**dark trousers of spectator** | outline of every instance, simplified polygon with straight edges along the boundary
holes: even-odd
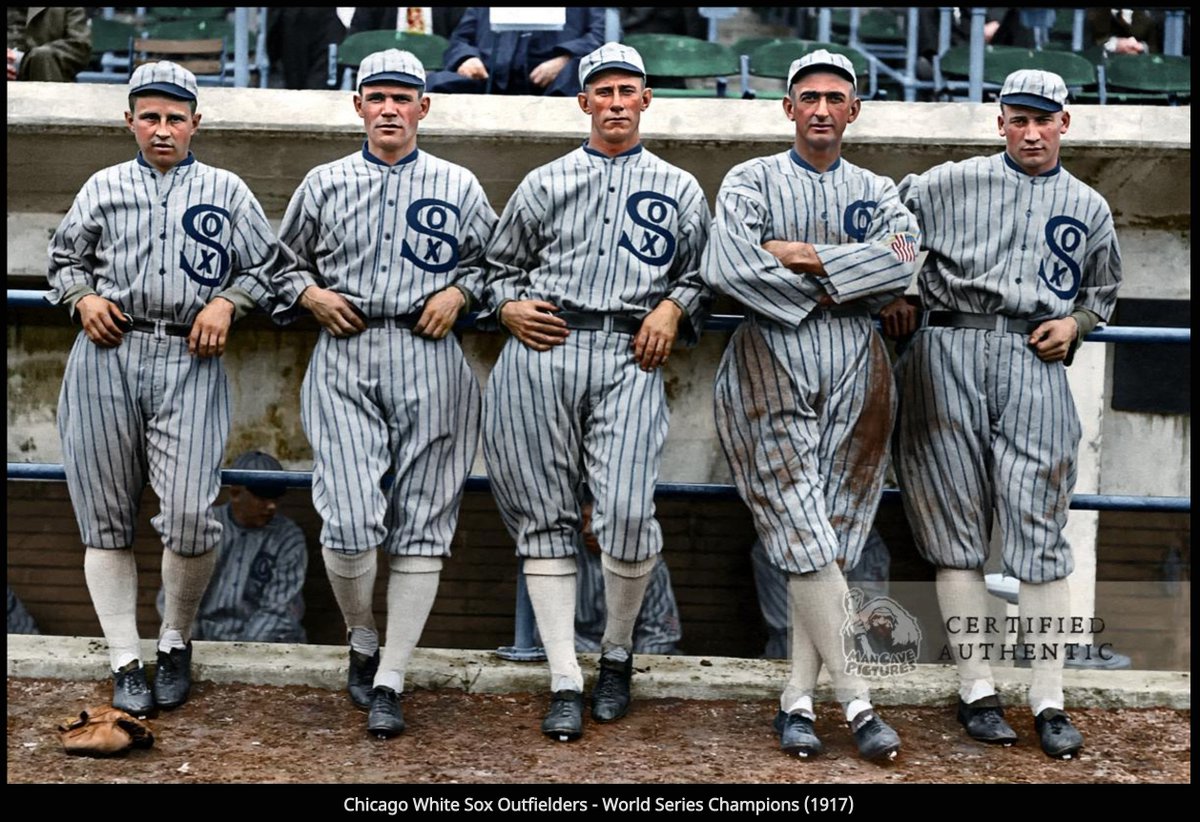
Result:
[[[284,87],[290,89],[330,89],[328,81],[328,56],[330,44],[340,44],[346,34],[345,28],[338,18],[334,7],[291,7],[269,10],[272,19],[269,35],[269,51],[271,58],[280,68]]]

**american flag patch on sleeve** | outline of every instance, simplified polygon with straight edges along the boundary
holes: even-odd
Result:
[[[913,234],[905,233],[894,233],[889,244],[893,254],[899,261],[906,262],[915,262],[917,254],[917,242],[916,238]]]

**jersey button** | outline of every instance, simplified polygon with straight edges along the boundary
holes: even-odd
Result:
[[[1027,250],[1027,245],[1022,245],[1020,249],[1024,251]]]
[[[166,272],[164,267],[159,269],[159,274],[161,275],[165,275]]]
[[[604,218],[604,223],[607,224],[611,223],[611,219],[607,217]]]
[[[614,192],[616,191],[615,187],[611,187],[611,185],[608,189],[609,192]]]
[[[1019,284],[1020,283],[1022,282],[1022,278],[1018,277],[1016,279],[1015,277],[1015,282]]]
[[[166,235],[167,234],[163,233],[159,235],[159,239],[161,240],[165,240],[166,239]]]
[[[395,205],[395,201],[393,200],[388,200],[386,205],[393,206]]]
[[[1026,212],[1026,216],[1032,216],[1032,210],[1027,210]]]
[[[390,234],[385,234],[384,236],[384,240],[390,240]]]
[[[603,256],[605,252],[604,251],[602,248],[598,253],[599,253],[599,256]]]

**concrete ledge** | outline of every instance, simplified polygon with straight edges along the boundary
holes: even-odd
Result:
[[[284,686],[301,685],[336,690],[345,686],[346,649],[340,646],[250,643],[195,642],[194,676],[203,681]],[[712,657],[642,656],[635,658],[634,694],[642,698],[722,699],[753,700],[777,698],[788,675],[787,661]],[[547,672],[543,662],[509,662],[487,650],[417,649],[407,672],[409,688],[459,689],[472,693],[538,692],[547,689]],[[1190,672],[1160,671],[1100,671],[1070,670],[1063,672],[1067,707],[1190,709]],[[98,681],[109,676],[107,648],[102,638],[8,635],[7,668],[8,677]],[[940,705],[952,703],[958,682],[950,665],[923,664],[910,674],[872,683],[872,696],[878,705]],[[1029,669],[995,668],[996,686],[1006,701],[1017,706],[1024,701],[1030,673]],[[824,671],[818,689],[818,700],[834,698]],[[595,670],[595,655],[580,655],[587,676]],[[143,641],[143,659],[154,659],[154,641]]]

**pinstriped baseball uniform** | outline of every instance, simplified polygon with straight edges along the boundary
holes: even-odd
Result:
[[[579,537],[581,485],[586,482],[596,497],[593,530],[603,551],[622,561],[644,560],[661,552],[662,532],[654,517],[653,496],[669,419],[660,370],[645,372],[635,363],[631,335],[615,331],[573,329],[565,342],[544,352],[533,351],[514,338],[507,341],[488,381],[484,405],[484,456],[500,511],[522,557],[557,558],[575,555]],[[683,308],[679,332],[684,341],[696,341],[710,298],[696,271],[709,231],[710,213],[701,188],[692,175],[668,164],[640,145],[612,159],[584,146],[528,174],[507,204],[489,249],[488,310],[481,321],[495,320],[504,300],[540,298],[570,311],[622,314],[642,319],[667,297]]]
[[[841,159],[822,174],[792,150],[743,163],[728,172],[718,195],[713,234],[702,268],[704,278],[714,289],[735,297],[747,307],[747,320],[736,330],[718,368],[714,389],[717,429],[740,493],[755,517],[755,526],[773,564],[793,574],[811,573],[842,557],[851,568],[857,561],[879,503],[894,412],[893,385],[886,350],[867,313],[901,294],[911,275],[917,237],[915,220],[900,202],[893,182]],[[792,273],[761,246],[772,238],[812,243],[827,273],[818,278]],[[827,312],[817,301],[827,293],[837,304]]]
[[[209,586],[200,604],[192,634],[194,639],[209,640],[267,642],[306,642],[306,634],[301,622],[305,610],[302,592],[307,566],[307,552],[304,533],[293,520],[277,513],[264,527],[250,528],[240,525],[232,515],[230,503],[214,507],[214,512],[223,527],[223,538]],[[160,588],[158,599],[159,612],[163,611],[164,593]]]
[[[976,569],[985,564],[994,506],[1002,529],[1005,572],[1037,584],[1067,577],[1074,564],[1062,532],[1075,479],[1080,426],[1062,362],[1043,363],[1027,344],[1028,334],[964,328],[921,328],[896,367],[902,395],[895,456],[906,509],[922,554],[941,567]],[[1004,153],[945,164],[901,181],[901,195],[919,219],[929,256],[918,280],[925,309],[1004,315],[1034,321],[1065,317],[1081,306],[1107,320],[1113,308],[1121,278],[1120,252],[1109,207],[1100,195],[1060,166],[1031,178]]]
[[[136,509],[147,476],[161,502],[161,512],[151,520],[168,549],[188,556],[206,553],[220,541],[221,526],[210,509],[220,487],[220,469],[229,428],[228,386],[220,357],[189,356],[186,337],[166,335],[161,322],[190,325],[202,308],[223,292],[241,292],[266,309],[270,301],[269,272],[275,261],[277,247],[272,230],[253,194],[235,174],[187,158],[163,175],[138,155],[137,159],[101,171],[88,180],[49,243],[49,300],[55,304],[81,292],[100,294],[134,317],[160,322],[153,332],[129,331],[117,348],[100,348],[80,332],[69,355],[58,411],[68,485],[84,545],[95,548],[122,548],[132,545]]]
[[[419,337],[393,319],[420,312],[426,298],[454,284],[476,300],[483,288],[482,255],[497,218],[473,173],[418,149],[391,167],[371,155],[365,144],[361,152],[311,170],[293,196],[279,231],[295,259],[277,272],[274,282],[281,296],[277,316],[286,321],[299,313],[299,296],[309,284],[337,291],[374,324],[359,335],[337,338],[321,333],[302,387],[302,421],[314,452],[313,500],[323,522],[321,545],[340,552],[357,553],[383,545],[391,555],[448,557],[465,481],[477,448],[480,401],[478,385],[453,333],[438,341]],[[389,491],[381,490],[381,479],[391,470],[396,476]]]
[[[668,567],[661,554],[653,568],[641,607],[637,615],[633,638],[634,653],[677,654],[682,633],[678,608],[673,591]],[[586,549],[576,554],[577,580],[576,590],[575,645],[577,652],[599,653],[602,648],[602,639],[607,619],[602,564],[599,556]]]

